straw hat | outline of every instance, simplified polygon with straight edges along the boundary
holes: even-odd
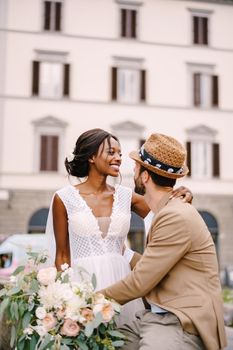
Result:
[[[133,151],[130,153],[130,157],[139,163],[144,167],[149,170],[161,176],[168,178],[176,179],[184,176],[189,172],[188,168],[185,164],[186,155],[186,151],[184,147],[175,139],[169,136],[161,134],[155,133],[150,136],[146,141],[139,151]]]

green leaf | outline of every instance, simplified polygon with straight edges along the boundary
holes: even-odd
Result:
[[[33,334],[30,340],[30,350],[35,350],[36,348],[37,341],[37,337]]]
[[[25,313],[24,317],[23,315],[22,325],[24,329],[27,328],[31,320],[31,314],[32,313],[29,312]]]
[[[19,313],[18,306],[17,302],[12,302],[11,305],[11,312],[12,318],[15,318],[18,322],[19,318]]]
[[[70,349],[67,345],[63,344],[62,346],[61,344],[60,350],[70,350]]]
[[[118,341],[113,341],[112,344],[114,347],[120,347],[124,345],[124,341],[122,340],[116,340]]]
[[[31,282],[30,292],[35,293],[37,293],[39,290],[39,282],[35,279],[34,278]]]
[[[4,288],[3,287],[0,291],[0,297],[5,296],[7,294],[7,290]]]
[[[69,281],[69,276],[67,273],[63,278],[62,283],[68,283]]]
[[[91,282],[95,291],[97,284],[97,282],[96,275],[93,273],[91,278]]]
[[[86,345],[84,341],[78,340],[77,339],[77,343],[80,349],[83,350],[89,350],[88,346]]]
[[[16,294],[18,294],[20,292],[21,288],[17,286],[13,288],[8,292],[9,297],[10,296]]]
[[[13,348],[16,338],[16,327],[15,326],[11,326],[11,334],[10,347]]]
[[[0,305],[0,320],[2,320],[4,313],[7,307],[9,306],[10,298],[4,298]]]
[[[49,346],[53,345],[54,344],[54,340],[50,339],[52,338],[50,334],[47,334],[43,340],[39,348],[41,350],[47,349],[48,348],[49,350]]]
[[[61,343],[64,344],[69,345],[74,341],[72,339],[68,338],[62,338]]]
[[[94,330],[94,326],[93,322],[88,322],[86,326],[84,332],[86,336],[87,337],[89,338],[92,334]]]
[[[17,350],[25,350],[25,342],[26,341],[22,340],[18,342],[17,345]],[[19,338],[21,339],[23,337]],[[23,338],[24,340],[25,338],[26,337]]]
[[[123,334],[116,330],[107,330],[107,333],[113,337],[121,338],[124,339],[125,337]]]
[[[26,252],[28,256],[35,258],[36,258],[40,255],[39,254],[38,252],[34,252],[28,251]]]
[[[15,276],[21,272],[25,269],[25,266],[18,266],[14,272],[13,271],[13,276]]]

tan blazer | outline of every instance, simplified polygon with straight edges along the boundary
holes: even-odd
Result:
[[[105,295],[123,304],[133,299],[145,296],[147,301],[155,304],[175,314],[179,319],[184,329],[188,332],[200,335],[205,345],[207,350],[218,350],[226,347],[226,338],[224,325],[220,283],[218,272],[218,265],[215,248],[212,238],[201,216],[193,206],[178,199],[168,200],[167,194],[161,202],[159,211],[154,218],[150,229],[146,248],[141,258],[137,255],[133,261],[137,263],[133,270],[126,278],[107,288],[103,291]]]

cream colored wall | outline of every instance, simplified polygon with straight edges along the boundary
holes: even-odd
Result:
[[[34,174],[35,140],[33,121],[48,116],[53,116],[68,123],[65,135],[64,153],[69,153],[79,134],[88,129],[98,127],[110,130],[112,124],[130,120],[145,127],[144,139],[153,131],[169,134],[177,138],[182,142],[186,141],[186,129],[203,124],[218,131],[217,140],[220,144],[221,160],[221,181],[192,181],[192,189],[201,193],[207,191],[229,193],[233,193],[233,165],[229,160],[229,152],[232,148],[233,117],[233,102],[232,98],[233,82],[233,49],[232,45],[233,27],[231,20],[233,13],[233,6],[215,5],[206,2],[147,0],[140,8],[139,19],[140,23],[139,40],[118,40],[118,6],[115,1],[103,0],[75,0],[65,1],[63,28],[68,35],[40,32],[42,24],[38,15],[42,9],[41,0],[8,0],[8,9],[7,22],[10,29],[16,30],[5,35],[7,39],[5,77],[6,84],[3,93],[7,97],[0,106],[2,132],[3,136],[1,152],[3,173],[0,177],[0,187],[39,188],[59,187],[64,180],[64,175]],[[68,52],[67,60],[71,65],[70,100],[51,100],[31,98],[31,63],[36,57],[36,50],[43,50]],[[144,58],[143,66],[147,71],[147,104],[123,105],[111,102],[111,67],[114,63],[113,56]],[[196,110],[190,107],[190,94],[187,63],[215,64],[215,73],[219,75],[220,110]],[[187,8],[195,8],[213,10],[211,17],[211,45],[219,49],[190,47],[190,13]],[[27,15],[19,16],[26,9]],[[131,151],[125,146],[124,153]],[[24,33],[17,30],[29,31]]]

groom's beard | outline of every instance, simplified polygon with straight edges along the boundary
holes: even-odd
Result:
[[[135,185],[135,189],[134,189],[136,193],[140,195],[144,195],[146,191],[145,188],[145,187],[142,182],[141,179],[140,175],[139,174],[138,178],[134,178]]]

